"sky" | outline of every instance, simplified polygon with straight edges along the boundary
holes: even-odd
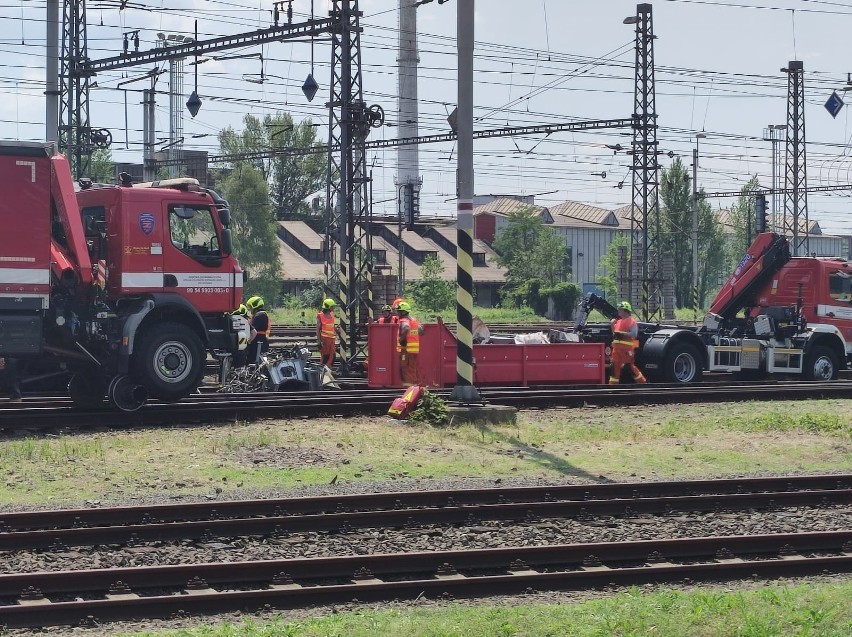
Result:
[[[708,192],[739,190],[753,174],[768,188],[772,171],[771,144],[763,139],[766,126],[786,123],[787,75],[781,70],[792,59],[804,62],[808,186],[852,183],[852,144],[848,106],[834,119],[823,106],[835,89],[841,97],[852,67],[852,0],[657,0],[652,3],[660,162],[666,168],[679,158],[690,168],[696,143],[699,150],[698,184]],[[580,120],[629,118],[633,113],[634,27],[622,21],[636,12],[636,2],[614,0],[476,0],[474,105],[475,129],[562,123]],[[217,133],[229,126],[239,130],[246,113],[260,117],[282,111],[318,124],[318,138],[325,142],[331,49],[327,38],[315,42],[279,43],[221,53],[218,57],[262,52],[263,58],[213,59],[198,66],[198,91],[204,104],[196,118],[184,117],[185,148],[218,152]],[[549,205],[571,200],[611,209],[630,203],[630,156],[611,147],[630,145],[630,131],[610,130],[475,141],[475,193],[535,195],[536,204]],[[193,35],[197,19],[199,39],[244,33],[271,25],[271,0],[128,0],[122,11],[118,0],[88,1],[89,58],[96,60],[120,54],[124,32],[139,29],[141,52],[156,47],[157,32]],[[0,0],[0,139],[44,139],[45,0]],[[456,2],[433,2],[418,7],[420,135],[450,132],[446,117],[456,103]],[[361,0],[364,101],[384,108],[386,125],[371,132],[369,139],[396,139],[398,0]],[[150,68],[138,67],[100,74],[91,95],[91,126],[111,129],[113,158],[120,161],[141,161],[142,135],[141,91],[149,81],[126,82],[143,76]],[[421,145],[422,214],[452,215],[455,210],[455,144]],[[852,234],[851,191],[809,195],[808,212],[827,233]],[[395,149],[370,152],[375,212],[389,214],[396,212]],[[294,0],[295,22],[310,15],[327,16],[328,0]],[[160,94],[157,105],[157,137],[168,138],[168,99]],[[302,95],[301,86],[310,71],[313,48],[313,74],[321,89],[312,103]],[[186,93],[194,88],[194,68],[187,59]],[[712,198],[713,207],[726,208],[733,199]],[[157,89],[166,90],[167,75],[162,75]]]

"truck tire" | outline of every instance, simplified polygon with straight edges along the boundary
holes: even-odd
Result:
[[[703,371],[701,356],[694,346],[688,343],[674,343],[665,356],[661,370],[663,379],[667,382],[685,384],[700,381]]]
[[[806,380],[824,381],[837,379],[839,368],[837,354],[830,348],[823,345],[819,345],[812,348],[806,356],[803,368],[803,375]]]
[[[133,375],[138,382],[146,387],[151,397],[169,401],[177,400],[194,392],[200,383],[205,369],[205,355],[203,345],[199,337],[187,326],[177,323],[167,322],[148,329],[144,332],[136,345],[132,360]]]

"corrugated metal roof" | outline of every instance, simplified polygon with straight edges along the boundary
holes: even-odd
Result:
[[[487,213],[506,215],[521,209],[529,209],[535,211],[538,215],[547,214],[547,208],[540,206],[528,204],[511,198],[500,197],[491,202],[475,207],[473,211],[474,215],[478,214]]]
[[[323,237],[315,231],[303,221],[294,221],[278,221],[279,225],[290,233],[294,237],[309,249],[322,250]]]
[[[278,246],[279,256],[282,266],[282,279],[292,281],[308,281],[325,278],[324,271],[324,264],[320,263],[318,264],[312,263],[305,259],[289,246],[282,241],[279,240]]]
[[[604,225],[613,227],[618,226],[618,219],[612,211],[594,206],[577,202],[567,201],[548,208],[556,221],[560,216],[569,219],[589,222],[600,225]]]

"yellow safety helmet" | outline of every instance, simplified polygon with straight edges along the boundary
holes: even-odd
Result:
[[[246,302],[246,306],[253,312],[264,307],[264,299],[260,296],[254,296],[249,298]]]
[[[323,300],[322,304],[322,308],[325,309],[329,309],[335,307],[335,302],[332,298],[327,298]]]
[[[617,309],[622,309],[632,314],[633,313],[633,309],[631,304],[627,301],[622,301],[617,305]]]
[[[411,310],[411,305],[407,301],[404,301],[400,302],[397,309],[402,312],[410,312]]]
[[[232,315],[247,316],[249,311],[247,306],[244,304],[240,304],[240,305],[237,309],[232,312]]]

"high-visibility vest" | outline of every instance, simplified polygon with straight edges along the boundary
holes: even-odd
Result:
[[[394,316],[390,316],[386,317],[381,315],[376,322],[380,324],[394,324],[399,322],[398,317]]]
[[[333,310],[328,317],[324,312],[318,312],[317,317],[321,325],[320,336],[322,338],[329,339],[327,338],[333,339],[336,337],[335,330],[335,316]]]
[[[628,317],[616,319],[613,325],[613,332],[629,333],[631,329],[636,323],[635,319],[631,316]],[[627,337],[615,337],[614,335],[613,346],[617,346],[636,348],[639,346],[639,340]]]
[[[401,327],[406,324],[410,327],[406,337],[406,344],[404,351],[408,353],[415,354],[419,353],[419,323],[415,318],[408,316],[410,317],[400,317],[399,322]],[[398,344],[397,349],[398,352],[403,352],[403,347]]]
[[[271,330],[271,321],[268,315],[265,311],[258,311],[253,317],[251,323],[253,328],[255,329],[258,336],[268,337]],[[267,326],[265,330],[257,330],[254,326],[254,319],[261,315],[261,314],[266,317],[267,321]]]

